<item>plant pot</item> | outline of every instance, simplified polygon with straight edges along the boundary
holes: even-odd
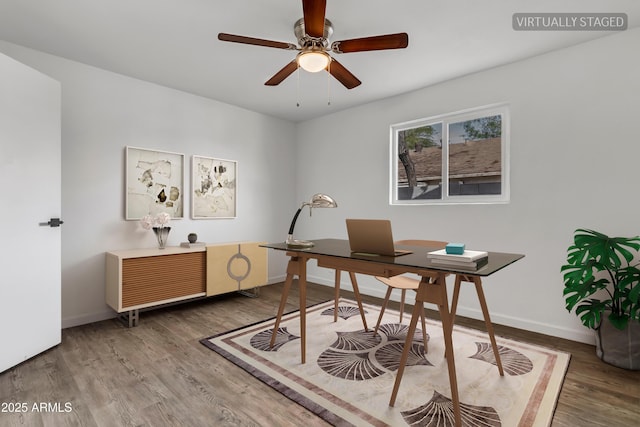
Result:
[[[640,370],[640,322],[631,320],[624,330],[620,330],[613,326],[609,320],[605,317],[596,331],[596,354],[600,359],[609,364],[622,368],[632,370]]]

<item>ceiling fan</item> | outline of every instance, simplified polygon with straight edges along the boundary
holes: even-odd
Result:
[[[299,51],[295,59],[285,66],[268,80],[264,85],[273,86],[280,84],[299,67],[311,72],[326,70],[348,89],[356,88],[362,82],[327,52],[331,52],[339,54],[364,51],[407,48],[408,44],[408,35],[404,33],[392,34],[336,41],[329,45],[329,39],[334,31],[331,22],[325,18],[326,0],[302,0],[303,10],[303,17],[294,24],[294,33],[298,41],[299,47],[294,44],[223,33],[218,33],[218,39],[224,41],[282,49]]]

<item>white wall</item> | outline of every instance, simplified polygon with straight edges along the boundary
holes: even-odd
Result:
[[[388,218],[392,220],[395,239],[421,238],[463,242],[471,249],[524,253],[524,259],[485,280],[485,292],[494,323],[504,324],[580,341],[593,342],[593,334],[563,307],[561,268],[575,228],[592,228],[611,235],[639,235],[638,164],[640,153],[637,125],[640,108],[640,30],[636,29],[530,59],[471,75],[417,91],[302,123],[297,126],[298,162],[305,165],[305,174],[298,174],[297,199],[304,200],[315,192],[326,192],[337,200],[339,208],[335,210],[315,210],[313,219],[300,221],[296,234],[302,238],[334,237],[346,238],[344,219],[348,217]],[[503,205],[390,206],[388,202],[389,182],[389,126],[395,123],[501,102],[510,103],[511,113],[511,203]],[[463,288],[458,313],[481,319],[475,292],[469,287]],[[371,278],[359,276],[361,291],[383,297],[386,287]],[[333,272],[311,266],[309,273],[311,280],[332,285]],[[343,274],[344,288],[351,288]]]
[[[285,239],[292,208],[296,206],[294,170],[294,124],[218,102],[116,74],[0,41],[0,51],[51,76],[62,83],[62,217],[65,222],[62,228],[62,306],[63,328],[112,317],[115,313],[106,306],[104,294],[105,251],[142,247],[153,247],[156,243],[153,234],[140,228],[138,221],[124,221],[124,177],[125,145],[185,153],[185,189],[190,189],[190,165],[192,154],[238,160],[238,197],[237,218],[217,220],[190,220],[190,208],[185,208],[185,219],[173,221],[168,245],[178,245],[191,232],[196,232],[201,240],[210,243],[255,240],[275,241]],[[284,257],[270,253],[269,275],[272,280],[283,279],[285,263]],[[191,202],[187,196],[185,207]]]
[[[62,260],[63,325],[67,327],[113,316],[104,302],[104,251],[156,245],[152,233],[141,231],[136,222],[124,221],[124,147],[128,145],[185,153],[187,160],[194,154],[239,160],[238,218],[231,220],[192,221],[188,218],[174,222],[170,243],[176,244],[194,230],[206,242],[245,240],[281,241],[295,207],[315,192],[325,192],[338,199],[339,209],[315,210],[311,220],[306,213],[297,221],[296,236],[302,238],[335,237],[346,238],[345,217],[391,218],[396,238],[429,238],[464,242],[471,248],[524,253],[525,259],[485,280],[485,291],[494,322],[591,343],[593,335],[563,308],[561,267],[575,227],[590,227],[612,235],[638,235],[637,166],[640,150],[635,129],[640,103],[640,59],[636,53],[640,42],[640,29],[630,31],[295,125],[291,123],[58,58],[0,41],[0,50],[62,82],[63,242]],[[511,204],[504,205],[389,206],[389,126],[394,123],[506,101],[511,105]],[[479,319],[480,315],[474,292],[464,288],[458,313]],[[273,281],[283,279],[285,258],[271,251],[269,277]],[[385,287],[369,277],[359,276],[362,291],[382,297]],[[310,280],[332,285],[333,272],[309,265]],[[304,164],[304,171],[295,170],[294,164]]]

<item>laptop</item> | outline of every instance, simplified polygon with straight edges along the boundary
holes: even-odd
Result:
[[[399,250],[394,247],[391,224],[390,220],[368,219],[346,219],[347,230],[351,252],[359,255],[382,256],[399,256],[411,253],[411,251],[403,250]]]

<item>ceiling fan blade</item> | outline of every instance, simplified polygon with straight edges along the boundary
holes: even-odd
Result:
[[[265,85],[271,86],[275,86],[279,84],[290,75],[297,70],[298,66],[297,62],[298,61],[294,60],[288,64],[279,71],[266,82],[265,81]]]
[[[274,41],[267,40],[243,36],[235,35],[224,33],[218,33],[218,39],[222,41],[232,42],[253,45],[282,49],[297,50],[297,46],[293,44],[289,43]]]
[[[324,35],[325,16],[326,6],[326,0],[303,0],[303,10],[305,33],[311,37],[320,38]]]
[[[336,60],[332,58],[332,60],[329,65],[328,72],[334,77],[348,89],[351,89],[360,85],[361,81],[356,77],[341,64]]]
[[[332,42],[331,50],[336,53],[344,53],[365,51],[406,48],[408,45],[408,37],[407,33],[399,33],[395,34],[391,34],[354,39],[352,39]]]

